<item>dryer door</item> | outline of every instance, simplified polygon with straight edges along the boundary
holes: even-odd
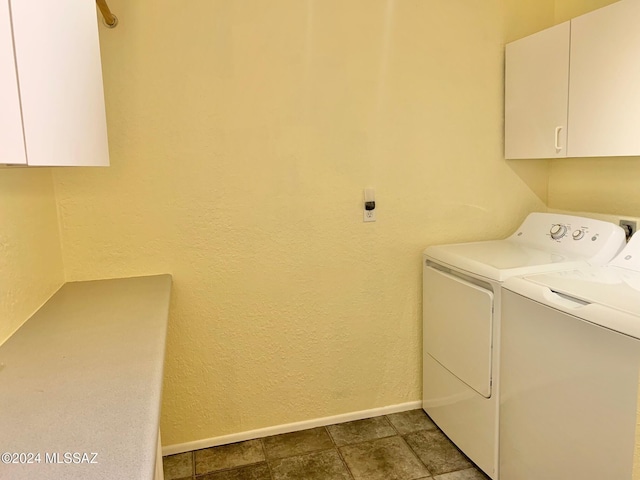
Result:
[[[487,398],[491,397],[491,376],[493,309],[493,292],[452,274],[441,271],[429,266],[424,266],[423,297],[424,347],[427,353],[459,379],[481,395]]]

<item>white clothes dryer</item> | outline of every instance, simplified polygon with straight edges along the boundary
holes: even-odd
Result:
[[[571,478],[586,480],[628,480],[632,478],[637,423],[638,385],[640,374],[640,236],[636,234],[622,252],[608,266],[585,268],[508,280],[504,285],[502,312],[502,346],[500,404],[500,476],[502,480],[565,480]]]
[[[479,467],[494,480],[498,478],[498,426],[499,356],[501,283],[512,276],[548,272],[606,263],[620,251],[626,242],[622,228],[610,223],[586,218],[557,214],[531,213],[511,237],[502,240],[435,246],[425,249],[423,257],[423,409],[452,441]]]

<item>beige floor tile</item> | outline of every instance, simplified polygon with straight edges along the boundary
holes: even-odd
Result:
[[[470,468],[472,469],[468,469],[445,474],[434,477],[434,480],[490,480],[489,477],[480,471],[474,468]]]
[[[337,451],[334,449],[325,451],[281,459],[269,461],[273,478],[273,480],[352,480],[348,472]]]
[[[267,463],[262,463],[230,470],[226,470],[197,477],[197,480],[271,480],[270,472]]]
[[[248,441],[200,450],[195,451],[195,466],[196,475],[199,475],[225,469],[235,468],[265,461],[265,458],[260,440],[250,440]]]
[[[438,428],[422,409],[413,410],[389,415],[386,416],[396,429],[399,434],[403,435],[417,431]]]
[[[424,430],[407,435],[405,438],[409,445],[427,467],[432,474],[436,475],[470,468],[474,466],[467,458],[443,433],[438,430]]]
[[[269,437],[263,438],[263,442],[268,460],[298,455],[323,450],[330,449],[334,447],[333,443],[324,427],[311,429]]]
[[[177,480],[185,478],[189,478],[193,476],[193,451],[184,453],[163,457],[163,467],[165,480]]]
[[[355,480],[410,480],[422,478],[429,476],[429,472],[399,436],[394,436],[363,443],[341,447],[340,451]]]
[[[395,435],[395,431],[386,418],[384,416],[355,421],[329,426],[327,428],[336,445],[341,446],[368,441]]]
[[[197,480],[489,480],[434,424],[422,410],[410,411],[258,439],[169,456],[163,459],[166,480],[192,480],[195,473]]]

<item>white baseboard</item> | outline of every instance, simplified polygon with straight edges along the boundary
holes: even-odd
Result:
[[[405,403],[337,415],[258,429],[227,435],[178,444],[164,446],[162,451],[163,456],[175,454],[248,440],[324,426],[351,421],[417,409],[422,407],[422,401],[414,401]]]

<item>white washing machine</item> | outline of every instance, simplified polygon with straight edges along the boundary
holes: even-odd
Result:
[[[571,269],[582,266],[605,264],[621,250],[626,241],[622,228],[607,222],[561,214],[531,213],[515,233],[503,240],[436,246],[426,248],[423,258],[423,408],[448,437],[477,465],[493,479],[498,479],[498,391],[501,283],[512,276]]]
[[[638,385],[640,373],[640,236],[635,235],[622,252],[608,266],[587,268],[509,280],[504,284],[502,318],[502,346],[500,404],[500,480],[603,480],[630,480],[632,476],[638,412]]]

